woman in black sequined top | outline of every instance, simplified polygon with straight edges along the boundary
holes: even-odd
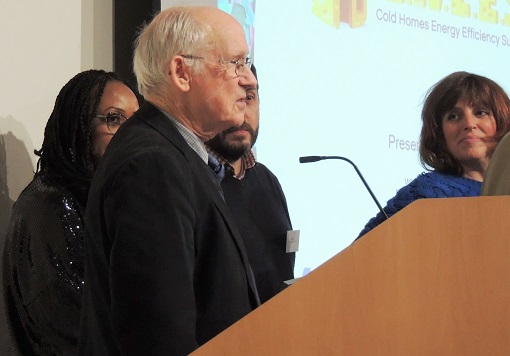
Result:
[[[20,195],[13,209],[6,235],[3,260],[3,280],[7,319],[12,337],[11,354],[36,355],[66,355],[75,354],[78,340],[83,269],[84,216],[89,186],[97,163],[118,127],[138,109],[138,101],[134,93],[113,73],[100,70],[90,70],[77,74],[61,89],[45,129],[43,145],[35,154],[39,156],[38,168],[33,180]]]

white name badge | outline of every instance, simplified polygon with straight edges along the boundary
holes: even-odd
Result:
[[[299,240],[300,230],[292,230],[287,232],[286,251],[288,253],[290,253],[297,252],[299,248]]]

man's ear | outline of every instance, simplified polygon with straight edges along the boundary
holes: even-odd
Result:
[[[167,74],[170,78],[170,79],[176,86],[180,91],[186,92],[190,90],[191,77],[189,73],[189,67],[185,63],[185,58],[178,56],[174,56],[171,61],[167,68]]]

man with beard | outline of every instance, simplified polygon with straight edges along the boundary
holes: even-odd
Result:
[[[206,143],[207,149],[225,168],[224,176],[221,183],[226,203],[232,212],[243,237],[249,260],[253,270],[261,302],[265,302],[283,289],[284,285],[283,281],[294,278],[293,272],[295,257],[295,253],[286,253],[287,234],[292,228],[285,197],[278,179],[267,167],[256,161],[252,148],[256,141],[259,129],[259,102],[258,87],[247,87],[245,119],[243,125],[225,130]],[[252,65],[251,69],[256,78],[256,67]]]

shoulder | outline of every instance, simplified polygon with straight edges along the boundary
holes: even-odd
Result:
[[[6,234],[6,239],[14,241],[28,239],[31,241],[31,246],[46,246],[55,242],[60,244],[60,238],[64,232],[67,236],[72,236],[68,232],[80,237],[84,226],[83,208],[72,194],[64,187],[58,184],[48,183],[44,182],[37,176],[20,195],[13,208]]]
[[[125,123],[113,137],[102,159],[102,162],[107,162],[111,160],[118,160],[146,154],[152,154],[171,150],[172,147],[179,151],[184,152],[188,150],[187,143],[170,119],[161,111],[149,103],[146,103]]]
[[[252,169],[251,167],[252,172],[256,172],[258,174],[264,174],[272,177],[276,177],[275,176],[269,168],[263,164],[259,162],[256,162],[255,166]]]
[[[257,175],[262,175],[266,176],[271,179],[274,180],[278,181],[278,180],[275,174],[266,166],[264,164],[257,161],[255,166],[249,170],[250,172],[250,170],[254,173],[259,174]]]
[[[149,178],[153,175],[155,180],[165,174],[175,174],[179,172],[189,172],[190,168],[190,162],[199,158],[186,143],[176,130],[173,137],[169,137],[151,126],[140,123],[140,131],[133,125],[122,132],[120,132],[121,136],[114,142],[112,141],[96,171],[93,182],[109,180],[127,174],[131,174],[137,172]],[[173,125],[169,120],[165,124],[168,132],[173,129]]]
[[[53,208],[62,206],[64,204],[78,205],[77,200],[67,188],[60,184],[44,180],[38,176],[33,179],[20,195],[14,205],[14,209],[30,207],[32,211],[34,208],[41,209],[41,213],[46,213]]]
[[[268,167],[258,161],[254,167],[247,171],[248,178],[253,178],[251,177],[256,176],[258,180],[263,182],[270,183],[279,191],[282,191],[281,185],[277,177]]]
[[[408,189],[418,196],[434,198],[451,197],[476,196],[480,194],[481,182],[476,181],[468,178],[432,171],[433,172],[422,173],[408,185]]]

